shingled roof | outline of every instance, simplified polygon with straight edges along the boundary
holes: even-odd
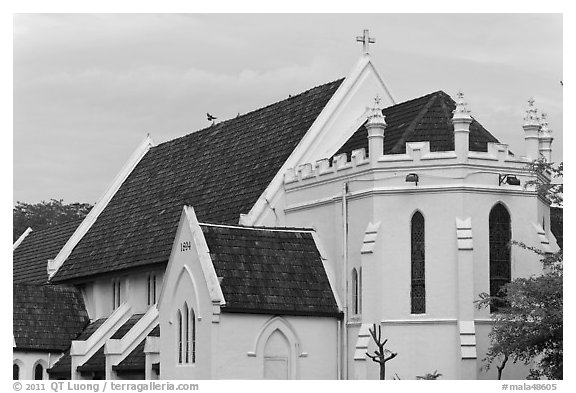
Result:
[[[53,282],[72,281],[95,275],[158,263],[167,263],[182,206],[193,206],[199,221],[236,224],[241,213],[247,213],[300,141],[342,82],[338,80],[315,88],[288,99],[152,148],[143,158],[125,181],[96,221],[54,276]],[[455,103],[445,92],[440,91],[384,109],[388,125],[385,134],[384,153],[404,153],[406,141],[430,141],[431,151],[447,151],[454,149],[452,115]],[[499,142],[474,119],[470,127],[470,149],[474,151],[487,151],[487,142]],[[349,152],[368,145],[366,128],[362,126],[342,147],[337,153]]]
[[[64,352],[70,345],[70,341],[76,338],[89,322],[88,316],[82,296],[78,289],[65,286],[13,284],[13,332],[17,350],[26,350]]]
[[[151,148],[124,182],[99,217],[55,275],[53,281],[58,282],[145,265],[167,262],[183,205],[193,206],[199,219],[206,222],[238,223],[240,214],[248,212],[295,148],[342,82],[338,80],[312,89],[277,103]]]
[[[451,121],[456,104],[450,96],[441,90],[433,93],[408,101],[383,109],[387,125],[384,135],[384,154],[398,154],[405,153],[405,142],[411,142],[430,141],[430,151],[454,151],[454,129]],[[497,139],[474,119],[470,126],[469,151],[487,151],[487,142],[498,143]],[[365,148],[368,153],[368,141],[366,128],[363,124],[354,134],[339,150],[337,154],[345,153],[349,155],[354,149]]]
[[[311,232],[305,231],[266,229],[200,224],[207,243],[217,276],[221,278],[221,286],[226,303],[221,312],[238,312],[295,315],[341,316],[318,250]]]
[[[55,225],[47,229],[37,231],[33,230],[13,252],[13,283],[26,283],[41,284],[46,283],[48,279],[47,268],[47,263],[49,259],[54,259],[60,250],[76,229],[82,220],[75,220],[71,222]]]

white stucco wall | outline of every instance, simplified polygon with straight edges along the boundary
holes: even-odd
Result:
[[[19,373],[19,379],[24,380],[34,380],[34,370],[37,364],[41,364],[43,367],[43,379],[49,379],[49,376],[46,370],[54,365],[62,355],[62,353],[37,352],[14,350],[13,353],[13,364],[18,364],[20,368]]]
[[[428,160],[424,162],[410,155],[385,157],[376,164],[369,164],[307,179],[301,179],[285,185],[285,194],[275,208],[284,212],[285,225],[314,227],[333,268],[337,272],[340,296],[351,302],[351,284],[342,284],[342,273],[349,281],[352,268],[363,266],[363,311],[361,317],[350,317],[353,322],[381,323],[392,350],[399,352],[398,357],[389,363],[388,377],[396,372],[405,380],[436,370],[446,379],[459,379],[463,372],[460,363],[460,334],[458,321],[476,319],[477,357],[480,365],[487,347],[489,310],[476,310],[473,302],[481,292],[489,292],[489,213],[496,203],[502,203],[509,211],[511,218],[512,239],[537,247],[541,245],[533,224],[545,221],[546,231],[553,249],[558,249],[549,228],[549,208],[532,192],[506,185],[498,186],[498,173],[517,171],[523,183],[530,179],[522,170],[525,164],[521,160],[504,162],[501,154],[497,160],[492,154],[494,146],[485,155],[486,159],[470,160],[458,167],[456,155],[448,153],[434,155],[424,147]],[[425,219],[425,268],[426,310],[424,314],[412,315],[410,308],[411,272],[411,218],[415,211],[420,211]],[[511,255],[512,278],[529,276],[543,271],[538,255],[513,245]],[[456,218],[471,220],[473,242],[472,259],[463,259],[457,248]],[[343,226],[342,191],[344,182],[348,183],[347,201],[348,259],[346,271],[343,266]],[[381,222],[372,254],[361,254],[366,227],[375,222]],[[474,295],[467,304],[462,304],[458,281],[463,278],[470,277],[464,288],[472,287]],[[348,337],[348,358],[351,364],[357,339],[357,328],[351,327]],[[420,186],[405,181],[406,173],[417,172],[420,176]],[[473,275],[462,275],[460,264],[473,261]],[[377,365],[370,361],[368,377],[378,378]],[[515,372],[510,367],[510,375],[526,375],[526,369],[521,367]]]
[[[89,317],[93,320],[109,316],[114,311],[113,306],[113,279],[121,279],[121,303],[128,302],[132,307],[132,314],[143,313],[149,308],[147,294],[147,288],[148,284],[147,280],[148,274],[156,274],[156,286],[157,300],[161,291],[164,273],[164,268],[152,267],[150,269],[117,275],[112,275],[103,277],[91,282],[84,284],[83,294]]]
[[[215,326],[218,337],[216,346],[212,352],[214,369],[216,372],[215,379],[250,379],[259,380],[264,378],[264,362],[262,348],[268,338],[276,329],[266,330],[269,322],[280,319],[281,321],[277,326],[283,331],[288,328],[295,335],[286,334],[291,345],[296,345],[296,355],[289,360],[294,363],[295,379],[337,379],[337,318],[317,317],[287,316],[276,317],[271,315],[239,314],[233,314],[223,313],[219,324]]]

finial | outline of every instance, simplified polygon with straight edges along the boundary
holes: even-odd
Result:
[[[386,126],[385,117],[382,113],[381,100],[381,99],[378,94],[374,99],[374,104],[372,108],[368,108],[369,113],[368,116],[368,124],[372,125],[375,124]]]
[[[547,120],[547,114],[543,112],[541,113],[540,122],[541,127],[540,130],[543,136],[549,136],[552,131],[549,127],[549,123]]]
[[[524,118],[524,126],[540,126],[540,122],[538,118],[537,111],[537,110],[534,106],[535,100],[531,97],[528,101],[529,106],[527,110],[526,111],[526,115]]]
[[[464,100],[464,95],[462,91],[457,92],[457,97],[456,108],[453,112],[453,118],[456,119],[471,119],[470,115],[470,110],[468,110],[467,105],[467,104]]]

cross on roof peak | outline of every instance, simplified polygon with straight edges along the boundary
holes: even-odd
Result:
[[[357,42],[362,42],[363,44],[363,53],[368,55],[369,51],[369,44],[371,43],[375,43],[375,38],[373,38],[369,37],[369,32],[368,28],[363,30],[363,35],[361,36],[357,36],[356,39]]]

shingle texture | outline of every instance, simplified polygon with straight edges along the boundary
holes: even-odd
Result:
[[[114,371],[120,372],[124,371],[129,372],[138,371],[145,372],[145,355],[144,350],[146,339],[144,339],[128,356],[117,365],[112,367]],[[160,337],[160,329],[159,325],[152,330],[148,336],[156,337]]]
[[[167,262],[183,205],[193,205],[199,219],[206,222],[237,223],[241,213],[247,213],[300,141],[339,86],[342,79],[315,88],[275,104],[151,148],[125,181],[96,221],[54,277],[54,282],[72,279],[144,265]]]
[[[79,225],[82,220],[75,220],[67,223],[56,225],[50,228],[38,231],[33,230],[13,252],[13,283],[31,283],[40,284],[44,283],[48,280],[47,267],[47,260],[55,258],[58,253]]]
[[[241,227],[229,227],[201,225],[217,275],[222,278],[221,286],[226,303],[221,312],[279,313],[289,315],[310,315],[339,316],[340,314],[318,250],[311,232],[279,231],[261,229],[257,230]]]
[[[442,91],[438,91],[433,93],[383,109],[387,125],[384,136],[384,154],[398,154],[405,153],[405,142],[430,141],[430,151],[454,151],[454,129],[451,121],[455,104],[451,97]],[[470,126],[469,149],[473,151],[487,151],[487,142],[497,142],[499,141],[474,119]],[[345,153],[350,154],[354,149],[364,148],[368,151],[367,129],[363,125],[339,150],[337,154]]]
[[[555,237],[560,248],[563,248],[563,208],[551,207],[550,211],[551,231]]]
[[[52,375],[56,375],[65,377],[69,379],[71,378],[71,358],[69,348],[64,355],[49,369],[48,368],[47,372]],[[101,318],[89,324],[74,340],[84,341],[90,338],[90,337],[106,320],[106,318]],[[71,343],[69,340],[68,344],[68,348],[70,347]]]
[[[13,284],[13,332],[17,350],[29,350],[63,352],[70,346],[70,341],[75,338],[85,328],[89,321],[82,295],[78,289],[64,286]]]

